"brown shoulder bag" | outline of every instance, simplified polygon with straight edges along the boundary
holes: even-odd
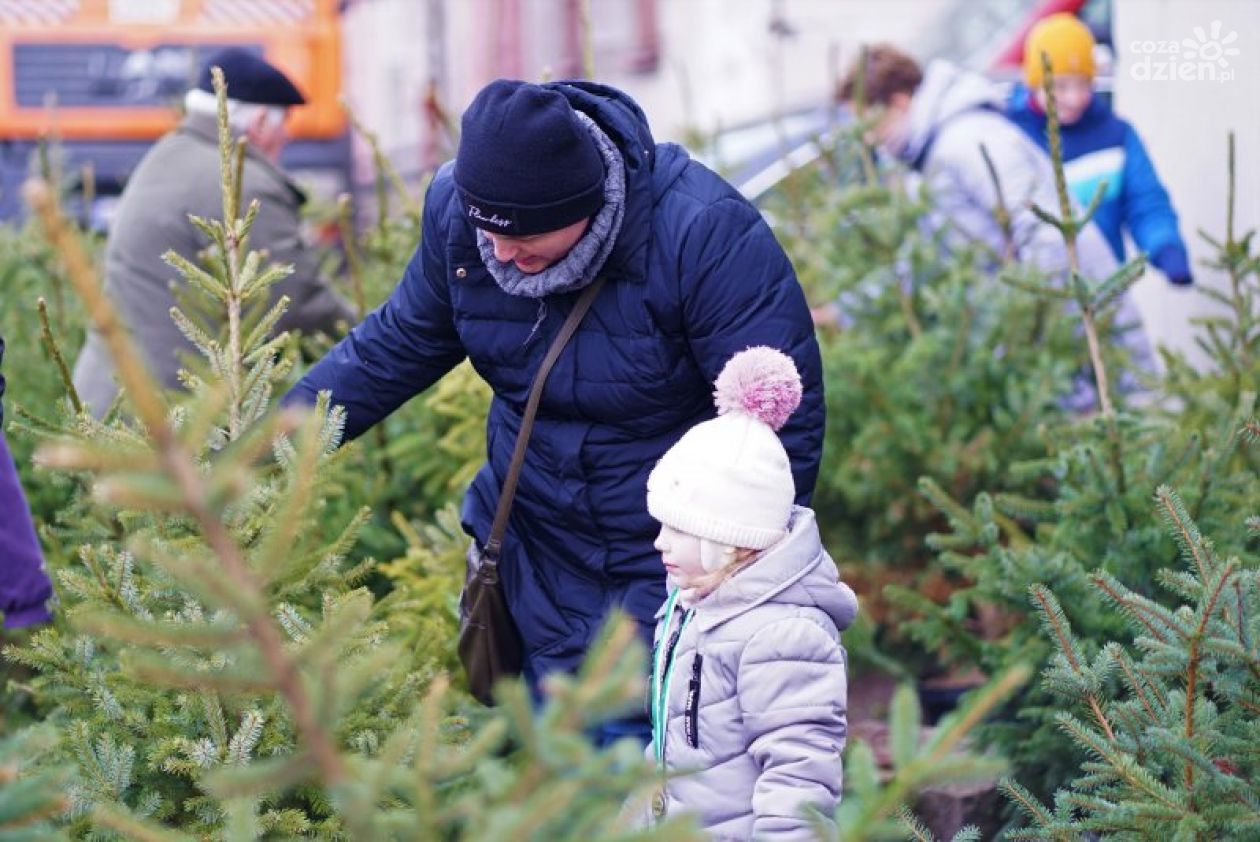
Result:
[[[505,477],[491,531],[484,547],[478,548],[475,541],[470,549],[465,585],[460,602],[460,628],[458,652],[466,672],[471,693],[482,704],[493,705],[493,686],[501,679],[522,674],[524,655],[521,637],[507,605],[498,570],[503,541],[525,454],[545,382],[551,369],[577,328],[604,282],[601,276],[584,290],[549,348],[533,381],[509,468]]]

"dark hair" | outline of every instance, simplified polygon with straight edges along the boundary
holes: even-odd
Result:
[[[923,73],[918,63],[908,54],[887,43],[863,47],[860,57],[852,65],[836,87],[837,102],[848,103],[855,100],[860,77],[863,92],[862,99],[868,105],[887,106],[895,94],[903,93],[912,97],[922,81]]]

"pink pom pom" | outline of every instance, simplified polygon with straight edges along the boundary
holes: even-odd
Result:
[[[777,432],[784,425],[800,403],[802,395],[801,380],[793,360],[781,351],[765,346],[756,346],[737,353],[726,363],[716,381],[714,396],[719,415],[738,411],[757,418]]]

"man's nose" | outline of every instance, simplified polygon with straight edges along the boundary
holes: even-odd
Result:
[[[501,262],[508,262],[512,260],[518,251],[518,245],[497,237],[492,237],[492,241],[494,248],[495,258]]]

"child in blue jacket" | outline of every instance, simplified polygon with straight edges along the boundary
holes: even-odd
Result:
[[[1100,183],[1106,182],[1105,192],[1094,219],[1119,261],[1125,259],[1124,232],[1126,228],[1137,246],[1172,284],[1187,285],[1193,281],[1186,245],[1179,231],[1176,212],[1136,130],[1128,123],[1115,115],[1106,101],[1094,95],[1094,38],[1086,25],[1072,14],[1060,13],[1045,18],[1031,30],[1025,44],[1024,85],[1017,86],[1006,107],[1007,116],[1037,142],[1047,148],[1042,53],[1048,54],[1054,75],[1055,97],[1059,113],[1066,175],[1073,196],[1082,207],[1087,207]]]

